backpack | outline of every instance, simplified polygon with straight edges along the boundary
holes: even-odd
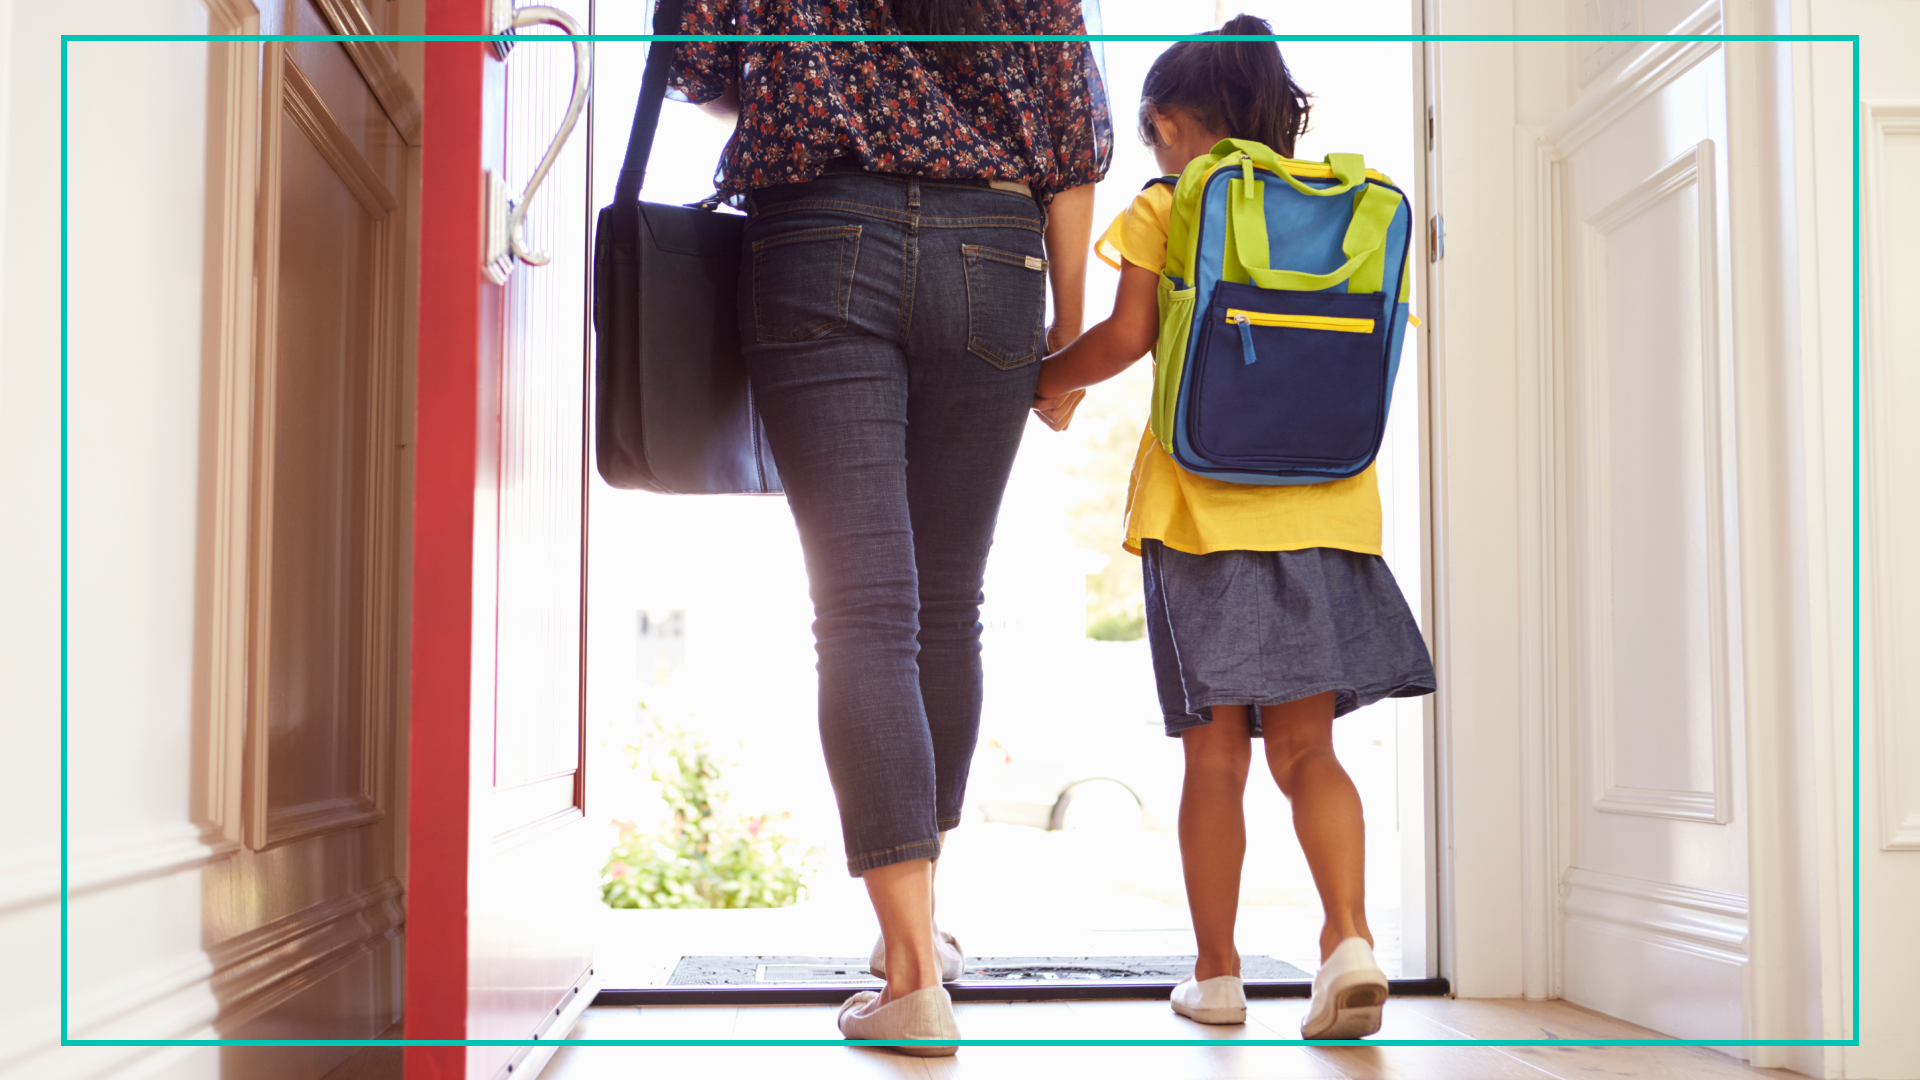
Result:
[[[1161,276],[1151,429],[1177,464],[1195,474],[1242,484],[1294,486],[1356,476],[1372,463],[1383,439],[1408,311],[1406,300],[1412,216],[1403,192],[1381,174],[1366,170],[1361,155],[1329,154],[1324,164],[1289,160],[1257,142],[1228,138],[1166,183],[1174,187],[1167,260]]]

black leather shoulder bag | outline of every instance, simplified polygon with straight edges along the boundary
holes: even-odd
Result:
[[[741,357],[736,302],[745,217],[704,207],[646,203],[638,199],[655,135],[675,42],[655,42],[648,50],[639,101],[613,201],[598,214],[594,290],[597,466],[603,478],[613,487],[685,494],[780,493],[781,487]],[[683,0],[660,0],[655,32],[674,32],[681,24]]]

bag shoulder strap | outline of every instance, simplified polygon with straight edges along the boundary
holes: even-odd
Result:
[[[655,40],[647,50],[642,84],[625,156],[616,186],[614,200],[616,204],[636,200],[643,184],[673,58],[679,43]],[[682,32],[684,0],[659,0],[652,29],[655,34]]]

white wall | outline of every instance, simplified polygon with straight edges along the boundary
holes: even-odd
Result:
[[[71,1035],[149,1038],[208,1037],[217,1007],[201,938],[199,865],[208,855],[190,805],[202,273],[207,104],[205,44],[75,45],[71,52],[71,301],[69,509],[69,751],[76,763],[70,820],[72,859]],[[0,982],[0,1076],[216,1075],[218,1052],[58,1048],[59,988],[60,520],[59,34],[81,32],[206,33],[209,12],[201,0],[99,0],[86,4],[0,6],[4,40],[4,203],[0,205],[0,508],[0,670],[11,777],[0,789],[0,949],[9,977]]]
[[[1860,934],[1859,1046],[1827,1054],[1827,1075],[1859,1080],[1920,1077],[1920,1038],[1912,1019],[1920,1000],[1911,976],[1920,956],[1920,696],[1901,669],[1920,652],[1920,577],[1914,569],[1912,537],[1920,526],[1911,471],[1920,451],[1911,418],[1920,406],[1920,338],[1909,313],[1920,278],[1912,269],[1920,228],[1912,197],[1920,182],[1920,9],[1913,0],[1802,0],[1793,6],[1796,32],[1860,35],[1861,166],[1860,471],[1860,847],[1853,849],[1850,799],[1852,686],[1853,279],[1852,62],[1847,45],[1811,45],[1797,56],[1799,133],[1812,150],[1799,176],[1804,464],[1814,525],[1807,536],[1815,708],[1827,720],[1815,765],[1824,797],[1820,836],[1822,1009],[1829,1027],[1845,1032],[1852,1009],[1852,936]],[[1851,926],[1849,878],[1858,859],[1860,925]]]
[[[1796,218],[1781,250],[1736,250],[1751,283],[1784,273],[1799,310],[1758,313],[1778,329],[1742,380],[1742,465],[1760,487],[1744,490],[1753,602],[1765,605],[1767,667],[1748,681],[1758,747],[1749,759],[1755,808],[1752,1020],[1760,1037],[1849,1038],[1852,1007],[1852,874],[1857,853],[1861,892],[1861,1047],[1757,1052],[1755,1058],[1817,1074],[1866,1080],[1920,1076],[1911,971],[1920,960],[1920,839],[1920,705],[1898,662],[1920,653],[1920,576],[1910,567],[1915,507],[1909,470],[1920,453],[1909,419],[1920,407],[1920,338],[1903,316],[1919,283],[1910,266],[1920,218],[1908,205],[1920,177],[1920,10],[1915,0],[1744,0],[1727,4],[1727,31],[1862,34],[1863,139],[1865,183],[1885,196],[1863,203],[1862,442],[1861,847],[1852,848],[1853,576],[1851,61],[1846,46],[1796,46],[1782,107],[1760,108],[1758,52],[1729,58],[1737,111],[1730,168],[1754,168],[1753,148],[1777,139],[1792,174],[1781,187]],[[1537,880],[1540,801],[1523,780],[1533,754],[1532,647],[1515,611],[1527,608],[1527,553],[1514,534],[1526,524],[1536,422],[1528,418],[1524,346],[1530,315],[1514,298],[1530,285],[1513,222],[1526,197],[1516,184],[1515,128],[1543,123],[1567,103],[1528,45],[1445,45],[1433,82],[1444,113],[1435,182],[1448,233],[1434,385],[1435,544],[1445,582],[1443,720],[1452,740],[1441,763],[1442,842],[1452,858],[1443,890],[1449,972],[1462,996],[1537,996],[1553,986],[1546,955],[1555,896]],[[1581,7],[1525,0],[1431,0],[1429,32],[1549,33]],[[1695,5],[1648,1],[1638,8],[1649,32],[1686,15]]]

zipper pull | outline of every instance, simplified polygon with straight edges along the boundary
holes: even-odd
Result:
[[[1235,315],[1233,321],[1237,324],[1243,348],[1243,365],[1253,365],[1257,359],[1250,328],[1252,323],[1246,313],[1242,312]]]

